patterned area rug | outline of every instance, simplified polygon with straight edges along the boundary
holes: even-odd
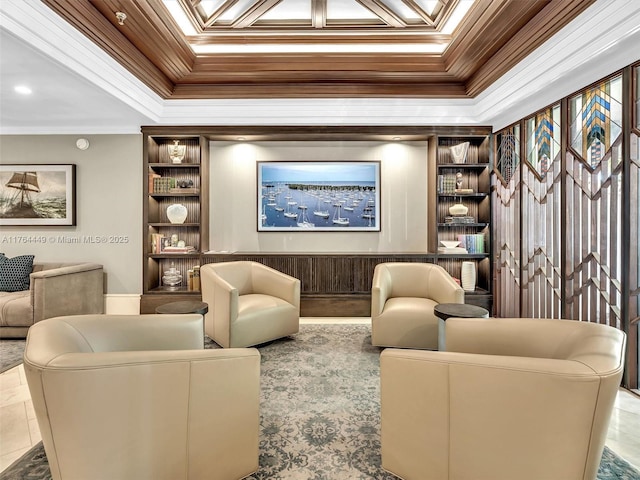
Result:
[[[261,376],[261,419],[260,470],[248,480],[354,480],[359,479],[398,480],[380,468],[379,415],[379,354],[381,349],[371,346],[369,325],[301,325],[300,334],[258,347],[262,355]],[[51,480],[43,447],[40,443],[0,475],[0,480]],[[605,448],[597,480],[640,480],[640,474],[627,463]],[[217,348],[212,342],[207,342],[207,348]]]
[[[23,355],[25,343],[25,339],[0,339],[0,373],[4,372],[22,363],[23,361]]]

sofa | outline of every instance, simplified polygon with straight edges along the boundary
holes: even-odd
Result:
[[[73,263],[39,262],[33,264],[27,289],[18,291],[0,291],[0,338],[25,338],[30,327],[43,319],[65,315],[88,314],[100,314],[104,312],[104,274],[102,265],[91,263]]]
[[[259,454],[260,354],[256,349],[204,349],[203,318],[198,314],[180,315],[79,315],[46,319],[29,329],[24,356],[24,369],[53,480],[107,479],[117,480],[234,480],[246,477],[257,470]]]
[[[604,447],[610,419],[623,372],[626,338],[624,332],[610,326],[572,320],[517,318],[466,319],[452,317],[446,321],[447,351],[385,349],[381,355],[381,452],[383,468],[406,480],[447,480],[462,479],[493,480],[595,480]]]

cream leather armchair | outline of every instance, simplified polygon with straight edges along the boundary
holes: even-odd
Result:
[[[246,347],[263,343],[289,335],[297,333],[299,329],[300,303],[300,280],[256,262],[245,261],[206,264],[200,268],[202,299],[210,306],[205,318],[205,333],[222,347]]]
[[[82,315],[48,319],[37,323],[29,330],[24,355],[24,364],[27,380],[53,480],[91,479],[96,480],[227,480],[244,478],[258,469],[260,354],[254,349],[203,349],[203,321],[200,315]]]
[[[427,263],[383,263],[376,265],[372,283],[371,316],[371,337],[373,346],[431,349],[438,349],[438,319],[434,313],[434,306],[440,303],[464,303],[464,291],[442,267]]]
[[[626,338],[622,331],[604,325],[568,320],[491,318],[487,319],[448,319],[446,323],[447,352],[387,349],[381,355],[381,435],[383,468],[406,480],[595,480],[605,442],[609,420],[622,376]]]

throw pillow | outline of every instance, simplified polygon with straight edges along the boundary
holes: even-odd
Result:
[[[11,258],[7,258],[4,254],[0,254],[0,291],[9,292],[28,290],[30,282],[30,275],[33,269],[33,265],[34,255],[24,255]]]

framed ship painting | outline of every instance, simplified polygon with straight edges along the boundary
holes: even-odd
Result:
[[[257,163],[257,231],[303,231],[307,232],[330,231],[380,231],[380,161],[271,161]]]
[[[75,225],[75,164],[17,164],[15,165],[0,165],[0,225],[31,226],[56,226]]]

